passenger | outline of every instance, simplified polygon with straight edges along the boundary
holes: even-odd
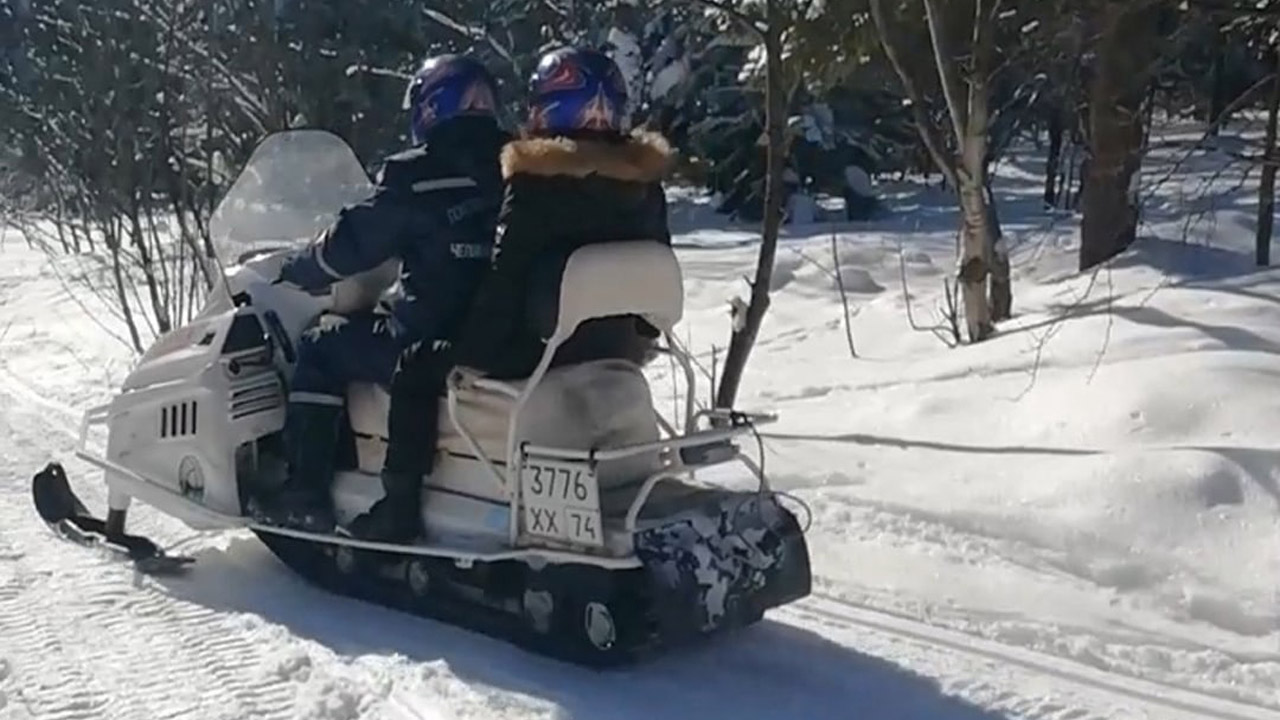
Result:
[[[372,198],[345,209],[319,242],[289,260],[278,279],[314,292],[393,259],[401,260],[401,295],[388,307],[342,316],[327,313],[303,334],[290,393],[284,434],[289,476],[280,491],[251,504],[251,511],[261,520],[316,532],[330,532],[334,526],[331,491],[339,429],[347,386],[356,381],[390,385],[402,352],[429,352],[453,337],[491,258],[495,224],[502,194],[499,153],[508,138],[496,121],[496,85],[490,73],[476,60],[463,56],[445,55],[427,59],[412,79],[405,94],[413,148],[387,158]],[[397,403],[392,391],[392,422]]]
[[[545,313],[546,308],[530,306],[535,297],[554,304],[559,276],[569,256],[580,247],[593,243],[647,239],[670,244],[665,197],[661,182],[671,164],[671,149],[663,136],[650,132],[627,132],[627,87],[617,65],[603,53],[591,49],[563,48],[543,56],[532,79],[530,110],[523,137],[508,144],[502,151],[502,173],[506,184],[492,270],[483,282],[456,349],[455,361],[496,378],[522,378],[533,373],[546,345],[530,318]],[[621,356],[641,364],[648,358],[658,331],[638,317],[589,320],[555,358],[558,364]]]

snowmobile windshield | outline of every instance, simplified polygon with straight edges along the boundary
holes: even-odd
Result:
[[[375,187],[353,150],[339,137],[326,131],[307,129],[285,131],[271,135],[260,143],[216,209],[210,221],[210,235],[220,259],[224,264],[234,264],[247,254],[264,249],[285,247],[309,241],[330,225],[344,206],[365,199]]]

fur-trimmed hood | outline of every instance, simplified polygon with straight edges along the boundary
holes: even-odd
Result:
[[[620,143],[562,137],[518,139],[509,143],[502,150],[501,161],[504,180],[517,174],[582,177],[596,175],[630,182],[654,182],[662,179],[671,167],[672,151],[666,139],[660,134],[644,131],[633,133]]]

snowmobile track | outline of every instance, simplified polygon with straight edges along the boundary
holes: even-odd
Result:
[[[1238,701],[1153,680],[1119,674],[1091,667],[1075,661],[933,625],[913,618],[856,604],[831,595],[815,591],[807,598],[779,611],[779,615],[840,628],[869,631],[932,649],[962,654],[1008,666],[1012,666],[1096,693],[1101,692],[1147,709],[1166,713],[1170,711],[1205,720],[1274,720],[1280,716],[1280,705],[1270,707]]]

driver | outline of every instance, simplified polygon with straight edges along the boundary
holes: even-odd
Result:
[[[352,381],[390,385],[400,354],[409,348],[445,345],[456,330],[479,281],[488,268],[502,192],[499,156],[507,136],[496,121],[496,83],[483,65],[468,56],[444,55],[427,59],[409,83],[405,96],[413,147],[387,158],[372,197],[345,209],[317,243],[288,259],[277,280],[314,292],[393,259],[401,260],[401,293],[390,306],[347,315],[323,314],[303,334],[289,397],[284,437],[288,474],[282,488],[251,503],[251,512],[261,521],[316,532],[332,532],[334,521],[330,491],[346,388]]]

